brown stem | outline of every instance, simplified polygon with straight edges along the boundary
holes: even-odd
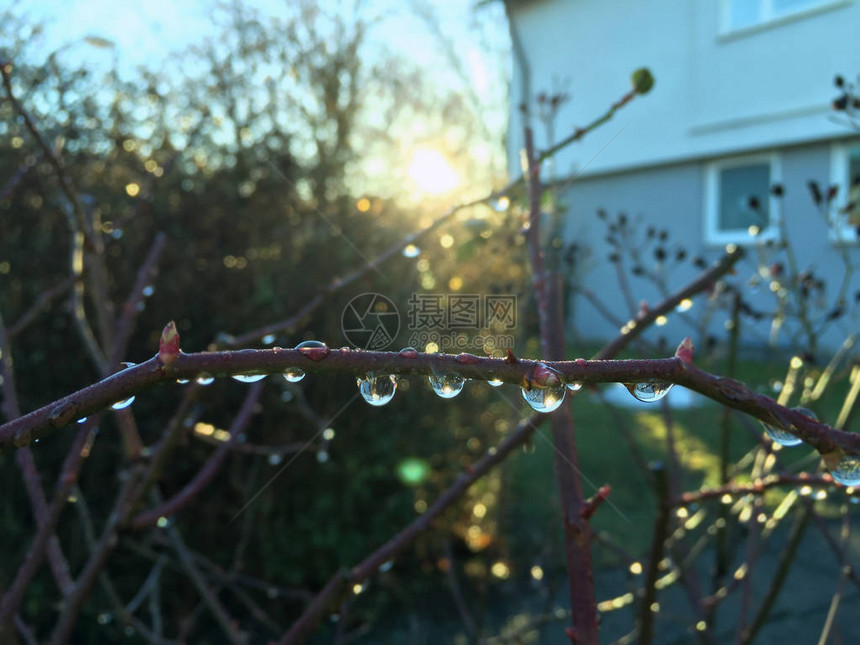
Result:
[[[752,642],[759,631],[764,625],[787,577],[789,571],[793,563],[796,552],[812,514],[811,506],[806,506],[800,513],[797,518],[780,557],[776,572],[769,585],[767,593],[750,625],[742,633],[740,642],[744,645]]]
[[[550,417],[555,453],[555,467],[561,498],[569,588],[571,597],[572,627],[567,632],[572,642],[589,645],[597,643],[598,619],[594,590],[591,559],[590,528],[582,513],[584,500],[579,470],[573,418],[569,399]],[[547,274],[541,244],[541,194],[540,169],[535,157],[532,131],[528,126],[525,130],[525,172],[529,197],[529,224],[528,237],[533,276],[533,283],[538,308],[542,354],[545,358],[559,360],[566,356],[563,315],[563,288],[560,274]]]
[[[40,294],[32,306],[13,323],[8,329],[8,337],[13,338],[24,330],[45,308],[53,299],[63,295],[71,289],[75,281],[75,276],[68,276],[63,280]]]
[[[796,487],[808,486],[812,488],[829,488],[833,486],[833,479],[827,474],[810,474],[804,473],[799,475],[779,474],[772,474],[752,482],[741,484],[731,483],[715,488],[708,488],[704,487],[699,490],[683,493],[675,504],[681,506],[700,502],[709,499],[720,498],[727,494],[733,498],[748,495],[763,495],[765,491],[771,488],[783,486]],[[860,495],[860,490],[853,492],[854,495]]]
[[[340,596],[375,573],[383,564],[392,559],[421,533],[431,527],[433,523],[442,513],[463,496],[470,486],[507,457],[513,451],[527,442],[535,430],[539,419],[535,416],[524,421],[499,444],[466,470],[425,512],[357,565],[350,571],[342,571],[332,577],[292,626],[278,641],[279,645],[295,644],[304,642],[325,614],[338,605]]]
[[[230,439],[218,448],[198,471],[192,479],[177,493],[154,508],[141,512],[129,522],[128,527],[133,530],[139,530],[156,525],[160,518],[172,516],[196,499],[202,491],[212,480],[221,468],[230,452],[231,445],[238,441],[238,437],[242,434],[249,423],[263,389],[263,380],[252,385],[243,403],[230,428]]]
[[[171,542],[181,562],[195,587],[198,591],[206,605],[212,613],[227,639],[235,645],[240,645],[246,642],[246,637],[236,629],[235,621],[229,614],[214,592],[209,587],[193,560],[179,532],[173,525],[166,529]]]
[[[860,435],[838,430],[785,406],[737,381],[710,374],[677,358],[636,360],[542,361],[521,359],[513,360],[466,355],[418,354],[414,359],[396,352],[375,352],[343,349],[314,355],[312,359],[301,350],[273,348],[264,350],[244,350],[182,354],[167,368],[156,357],[112,375],[105,379],[0,426],[0,449],[23,445],[53,429],[64,427],[75,419],[97,412],[157,384],[195,376],[202,372],[218,375],[253,373],[279,374],[289,367],[299,367],[307,372],[324,373],[362,373],[431,375],[443,372],[453,372],[470,379],[484,381],[496,378],[519,386],[542,363],[560,374],[565,380],[586,383],[612,382],[629,383],[658,380],[682,385],[715,401],[746,413],[769,424],[788,429],[824,455],[840,448],[852,454],[860,454]]]
[[[28,130],[36,141],[43,154],[53,167],[60,183],[61,190],[72,206],[79,230],[85,234],[88,242],[92,248],[101,248],[96,236],[93,236],[89,230],[86,221],[85,211],[76,193],[72,188],[71,182],[59,158],[55,152],[47,143],[33,120],[18,100],[13,91],[11,81],[13,66],[12,62],[0,60],[0,73],[7,97],[13,107],[14,111],[22,118]]]
[[[653,624],[654,616],[657,610],[656,603],[657,581],[659,574],[659,565],[664,556],[671,517],[671,501],[667,471],[664,465],[657,463],[652,465],[657,493],[658,510],[651,542],[649,559],[646,574],[641,605],[639,611],[637,630],[639,638],[638,642],[642,645],[650,644],[653,634]]]
[[[641,316],[634,320],[629,321],[626,333],[619,336],[600,351],[593,357],[599,359],[617,355],[621,347],[625,346],[638,337],[659,317],[675,309],[681,301],[691,298],[706,289],[731,270],[735,263],[745,255],[741,247],[734,247],[725,253],[715,265],[684,287],[677,291],[655,307],[650,309]]]
[[[122,308],[122,312],[116,324],[113,336],[113,342],[108,361],[110,368],[115,369],[126,351],[129,338],[134,328],[134,323],[139,313],[138,306],[144,299],[144,289],[151,281],[157,270],[157,265],[166,243],[166,237],[164,233],[159,232],[156,236],[144,261],[139,267],[134,284]]]

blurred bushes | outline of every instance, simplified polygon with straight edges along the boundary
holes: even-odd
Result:
[[[419,105],[416,76],[393,59],[365,63],[361,54],[367,26],[302,10],[286,20],[271,24],[238,4],[219,14],[220,33],[207,44],[191,48],[173,61],[170,71],[141,70],[139,78],[125,80],[111,67],[102,73],[73,66],[60,51],[43,60],[38,31],[10,12],[3,16],[12,38],[0,53],[13,64],[14,90],[50,145],[55,147],[94,227],[104,238],[110,296],[117,317],[155,234],[164,231],[169,241],[125,359],[139,362],[154,354],[162,325],[175,318],[185,351],[202,351],[221,334],[238,334],[294,314],[330,281],[355,269],[418,226],[419,211],[408,212],[391,199],[369,196],[368,208],[356,208],[365,191],[356,189],[362,137],[372,136],[365,117],[384,108],[387,119],[443,109],[449,119],[459,102],[448,96],[448,105]],[[320,438],[234,523],[229,519],[281,466],[264,456],[236,454],[203,496],[177,518],[189,544],[218,564],[283,585],[315,590],[339,567],[352,565],[415,517],[415,502],[426,503],[498,437],[497,419],[511,416],[511,407],[476,387],[453,402],[440,402],[416,379],[382,412],[354,400],[353,378],[306,379],[299,390],[271,379],[246,441],[270,445],[309,441],[322,424],[336,430],[325,464],[313,458]],[[71,210],[51,166],[7,100],[0,103],[0,178],[9,182],[0,203],[0,309],[9,326],[44,292],[70,275]],[[345,299],[366,291],[377,291],[402,304],[429,274],[443,294],[450,275],[462,274],[471,292],[518,288],[525,276],[510,260],[490,262],[519,226],[508,215],[495,213],[493,236],[451,225],[430,239],[422,257],[431,261],[419,271],[414,260],[398,256],[321,309],[292,335],[278,335],[274,343],[288,346],[310,336],[341,345],[340,312]],[[60,298],[13,342],[18,391],[24,412],[98,379],[72,323],[68,298]],[[125,457],[108,417],[81,478],[82,493],[98,529],[110,507]],[[10,581],[33,528],[28,503],[10,454],[2,457],[4,503],[0,547],[13,556],[0,565],[0,585]],[[155,531],[121,546],[112,562],[123,597],[134,595],[153,564],[140,551],[165,549]],[[140,395],[133,409],[145,442],[157,441],[181,395],[179,385]],[[192,416],[226,429],[239,405],[244,385],[217,381]],[[180,489],[214,449],[190,436],[160,484],[165,497]],[[356,615],[373,615],[397,597],[404,603],[441,583],[442,576],[394,578],[386,577],[395,595],[378,594]],[[47,492],[71,438],[68,428],[35,447]],[[191,583],[169,569],[162,594],[166,620],[178,621],[193,609],[182,600]],[[51,582],[38,577],[25,618],[42,630],[53,623]],[[74,511],[66,510],[59,532],[74,571],[88,555]],[[434,572],[442,549],[438,534],[429,534],[402,562]],[[430,478],[412,490],[396,479],[397,463],[413,455],[431,464]],[[454,230],[473,267],[458,266],[461,258],[431,243],[447,230]],[[93,633],[106,601],[98,591],[82,618],[79,635]],[[279,618],[301,605],[266,595],[259,601]],[[448,519],[459,544],[475,520],[467,513]],[[110,43],[91,38],[87,46],[110,47]],[[317,418],[302,412],[304,399]]]

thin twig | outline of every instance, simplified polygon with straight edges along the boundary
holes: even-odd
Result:
[[[341,571],[329,581],[300,616],[278,642],[282,645],[303,643],[328,610],[339,605],[339,596],[353,585],[359,584],[372,575],[385,563],[391,560],[420,534],[431,527],[437,518],[461,497],[474,483],[507,457],[509,453],[526,443],[535,431],[538,418],[534,416],[524,421],[499,444],[466,470],[424,513],[349,571]]]
[[[639,643],[643,645],[650,643],[653,636],[653,626],[654,616],[657,611],[656,601],[657,581],[659,573],[659,566],[664,556],[669,529],[669,524],[671,517],[671,501],[668,476],[665,466],[656,462],[652,467],[657,494],[658,510],[651,542],[650,552],[637,624]]]

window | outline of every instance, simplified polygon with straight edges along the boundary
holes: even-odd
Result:
[[[836,5],[843,4],[845,0],[722,0],[721,13],[721,31],[725,33],[743,30],[795,17],[799,17],[811,11]]]
[[[829,213],[831,219],[830,240],[839,243],[855,243],[860,241],[860,187],[860,142],[852,145],[839,144],[833,146],[831,158],[831,184],[839,187]]]
[[[726,159],[708,164],[705,173],[705,238],[708,243],[721,244],[726,243],[749,244],[758,241],[776,238],[779,203],[771,194],[771,186],[780,181],[780,163],[777,155],[769,154]]]

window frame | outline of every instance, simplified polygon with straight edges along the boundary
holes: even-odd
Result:
[[[781,215],[780,200],[770,192],[771,187],[782,181],[781,156],[774,152],[728,157],[709,162],[705,165],[704,216],[704,240],[706,244],[719,245],[725,244],[750,245],[777,239],[779,235],[779,227]],[[723,170],[758,164],[768,164],[770,172],[769,186],[766,194],[768,219],[767,226],[762,229],[760,233],[754,236],[742,229],[719,230],[719,219],[721,199],[721,174]]]
[[[758,9],[758,17],[755,23],[737,27],[731,26],[731,12],[732,0],[721,0],[719,7],[719,28],[718,35],[723,36],[729,36],[753,32],[783,23],[805,18],[814,14],[847,4],[851,0],[814,0],[813,4],[791,10],[779,11],[774,9],[773,0],[745,0],[756,2]]]
[[[850,151],[855,150],[860,151],[860,140],[855,141],[835,143],[831,145],[830,172],[830,185],[837,185],[839,189],[830,205],[828,235],[829,240],[835,245],[857,245],[860,241],[857,229],[848,224],[848,214],[841,211],[848,203],[851,180],[849,173],[849,161]],[[854,208],[860,208],[859,204]]]

